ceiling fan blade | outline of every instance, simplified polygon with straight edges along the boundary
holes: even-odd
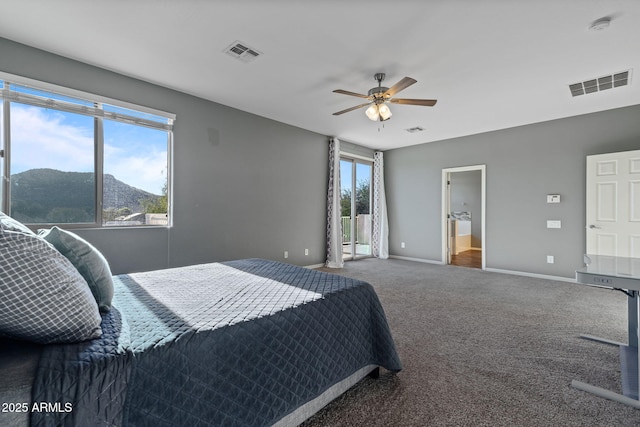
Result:
[[[370,103],[367,103],[346,109],[332,114],[335,116],[340,115],[354,110],[362,108],[366,106],[370,105]]]
[[[369,96],[352,92],[339,89],[332,91],[335,93],[343,94],[353,96],[364,98],[369,98]]]
[[[384,93],[385,97],[392,97],[397,93],[403,90],[417,82],[415,79],[409,77],[405,77],[402,79],[390,88]]]
[[[395,98],[388,101],[391,103],[408,105],[429,106],[434,106],[437,102],[437,100],[421,99],[413,99],[399,98]]]

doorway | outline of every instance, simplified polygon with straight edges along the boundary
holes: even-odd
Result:
[[[481,165],[442,169],[442,262],[446,264],[482,269],[486,268],[485,212],[486,208],[486,165]]]
[[[341,193],[341,216],[343,237],[342,246],[342,252],[343,260],[352,260],[357,258],[368,257],[372,254],[371,246],[372,228],[372,200],[371,196],[373,169],[373,162],[361,159],[342,157],[340,161]]]

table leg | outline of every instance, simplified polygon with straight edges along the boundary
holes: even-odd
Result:
[[[639,391],[640,389],[640,358],[638,350],[639,337],[640,333],[639,324],[640,309],[639,308],[640,300],[638,291],[629,291],[628,296],[628,344],[619,343],[615,341],[605,339],[589,335],[581,335],[581,337],[587,339],[611,345],[619,345],[620,349],[621,369],[621,374],[623,394],[616,393],[575,380],[571,383],[573,387],[584,391],[640,409]]]
[[[635,362],[636,386],[635,390],[636,392],[636,396],[640,401],[640,353],[638,350],[638,342],[640,338],[639,320],[640,312],[639,308],[640,304],[640,299],[638,291],[634,291],[633,294],[634,295],[633,314],[630,307],[629,314],[633,316],[635,323],[635,331],[636,331],[633,342],[633,346],[635,347],[635,352],[636,358]],[[630,338],[630,346],[632,346],[632,342]]]
[[[572,387],[593,394],[597,396],[624,404],[635,408],[640,410],[640,401],[605,389],[582,382],[581,381],[573,380],[572,383]]]
[[[628,343],[629,347],[638,348],[639,331],[638,328],[638,316],[639,312],[638,307],[639,302],[638,291],[630,291],[630,294],[627,299],[628,299]]]
[[[638,350],[639,332],[638,326],[639,322],[638,316],[639,312],[638,306],[639,302],[638,291],[630,291],[628,298],[628,329],[629,345],[620,347],[621,367],[621,375],[623,395],[636,399],[640,399],[640,359]]]

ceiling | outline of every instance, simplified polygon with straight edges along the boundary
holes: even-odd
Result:
[[[412,0],[322,0],[223,1],[209,0],[120,0],[104,1],[68,0],[3,0],[0,16],[0,36],[15,41],[308,130],[377,149],[384,150],[639,104],[640,94],[632,72],[640,70],[640,1],[636,0]],[[334,117],[332,113],[362,103],[362,99],[331,92],[336,88],[365,94],[377,84],[372,77],[377,72],[387,73],[386,87],[409,75],[419,82],[400,93],[398,97],[439,99],[434,108],[392,104],[393,118],[383,123],[369,121],[362,109]],[[567,85],[631,69],[630,85],[572,98]],[[225,48],[238,40],[262,53],[255,60],[245,63],[222,52]],[[589,30],[590,23],[605,16],[611,18],[611,26],[601,31]],[[406,128],[423,127],[423,132],[409,133]]]

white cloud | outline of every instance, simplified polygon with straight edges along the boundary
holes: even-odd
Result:
[[[94,127],[92,118],[13,103],[11,111],[11,138],[12,143],[11,162],[13,174],[36,168],[48,168],[66,171],[89,172],[94,170]],[[167,154],[165,145],[144,141],[144,131],[134,141],[131,134],[124,132],[120,135],[117,130],[109,135],[113,142],[105,141],[104,148],[104,172],[112,175],[119,180],[133,186],[159,195],[166,181],[167,171]]]
[[[11,110],[11,156],[12,174],[35,168],[49,168],[67,171],[92,171],[94,165],[93,144],[93,121],[89,117],[84,123],[89,124],[83,126],[65,124],[65,118],[63,113],[49,111],[36,107],[14,105]]]
[[[105,145],[105,173],[111,174],[117,179],[135,187],[151,192],[155,194],[159,194],[166,181],[167,161],[167,153],[155,150],[143,153],[128,153],[123,150]]]

